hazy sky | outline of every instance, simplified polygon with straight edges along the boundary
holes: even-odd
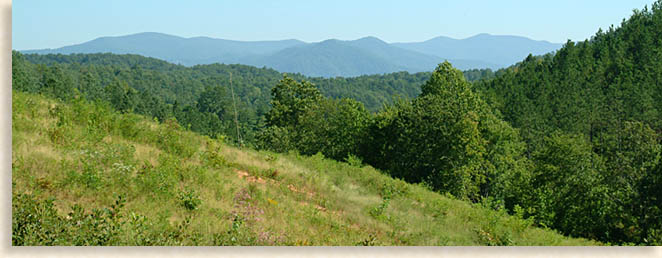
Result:
[[[309,42],[315,42],[331,38],[346,40],[370,36],[375,36],[387,42],[405,42],[422,41],[438,36],[448,36],[454,38],[465,38],[481,33],[525,36],[533,39],[561,43],[569,39],[574,41],[587,39],[600,28],[606,29],[611,25],[618,25],[636,9],[652,4],[654,0],[473,0],[432,0],[428,1],[406,0],[393,1],[387,0],[331,0],[325,1],[307,0],[197,0],[191,1],[151,0],[13,0],[12,13],[12,48],[17,50],[53,48],[85,42],[103,36],[116,36],[142,32],[160,32],[184,37],[205,36],[217,38],[240,40],[264,40],[297,39]]]

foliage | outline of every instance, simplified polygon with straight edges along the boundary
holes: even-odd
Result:
[[[182,206],[186,208],[188,210],[194,210],[198,209],[198,207],[202,202],[198,195],[194,190],[190,189],[185,191],[181,191],[178,195],[178,199],[180,200]]]
[[[493,210],[470,217],[483,223],[470,227],[472,243],[491,245],[517,244],[530,224],[550,228],[574,237],[585,237],[615,244],[660,244],[662,233],[662,123],[660,117],[662,110],[662,1],[656,1],[650,9],[637,10],[617,28],[611,28],[583,42],[568,42],[556,53],[528,57],[514,66],[494,72],[490,70],[459,71],[446,61],[430,73],[399,73],[351,78],[306,78],[300,75],[282,75],[272,70],[238,65],[202,65],[188,68],[138,56],[101,54],[38,56],[12,52],[13,110],[13,178],[24,191],[13,194],[16,201],[13,241],[19,244],[114,244],[132,233],[149,231],[138,244],[240,244],[275,243],[303,244],[336,243],[325,232],[358,234],[355,225],[374,225],[371,231],[340,243],[378,244],[385,241],[384,235],[400,244],[429,243],[422,234],[437,235],[426,228],[449,214],[448,196],[479,204],[481,210]],[[58,187],[72,191],[57,196],[91,196],[112,186],[145,199],[144,204],[166,202],[165,207],[183,206],[185,210],[202,210],[194,214],[223,214],[222,232],[206,239],[193,225],[201,226],[189,216],[171,226],[174,211],[163,208],[148,221],[139,215],[117,222],[113,212],[93,211],[89,216],[79,207],[72,213],[91,237],[69,238],[62,236],[72,232],[70,220],[58,214],[54,201],[21,194],[27,189],[49,193]],[[266,208],[272,216],[282,207],[298,207],[288,211],[310,225],[319,225],[314,241],[289,239],[259,226]],[[259,158],[264,152],[219,147],[218,139],[237,142],[240,134],[247,143],[269,153]],[[355,212],[345,224],[319,214],[340,207],[336,212]],[[402,222],[412,208],[434,221]],[[233,192],[237,180],[248,181],[249,193]],[[420,192],[427,188],[445,194],[422,198]],[[237,90],[238,101],[234,104],[227,95],[230,86]],[[418,186],[385,177],[371,167]],[[35,107],[43,96],[58,100]],[[445,235],[434,240],[434,244],[450,242]],[[515,221],[505,221],[509,213],[517,215]],[[239,136],[233,112],[238,112]],[[203,139],[188,130],[210,136]],[[203,182],[217,187],[210,191]],[[387,234],[377,228],[389,227]],[[271,189],[271,183],[282,187]]]
[[[81,206],[75,205],[66,217],[59,215],[54,205],[54,199],[36,200],[34,196],[29,194],[15,194],[12,199],[13,216],[12,223],[12,245],[25,245],[29,246],[42,245],[117,245],[118,237],[125,223],[121,212],[126,201],[120,196],[110,208],[94,209],[90,213],[86,213]]]
[[[535,216],[539,223],[550,227],[557,228],[572,235],[578,235],[582,232],[605,232],[606,223],[600,215],[609,213],[609,207],[603,199],[605,188],[600,185],[601,176],[599,172],[603,163],[600,157],[591,152],[590,146],[581,136],[571,135],[555,134],[546,138],[544,148],[534,156],[536,168],[532,183],[537,199],[534,205],[537,212]],[[602,236],[593,235],[593,238]]]
[[[514,245],[593,245],[597,242],[565,237],[551,231],[521,226],[523,222],[506,214],[495,215],[492,210],[472,206],[400,180],[396,180],[369,166],[355,166],[327,159],[320,155],[309,157],[294,153],[282,154],[229,146],[218,140],[173,128],[175,123],[158,123],[141,116],[130,119],[123,118],[134,114],[121,113],[102,103],[79,101],[65,103],[39,95],[13,91],[12,156],[12,245],[108,245],[131,246],[163,245],[168,246],[191,245],[367,245],[472,245],[483,244],[474,231],[486,217],[494,217],[496,234],[509,235]],[[73,137],[65,145],[51,141],[46,131],[59,123],[66,124],[65,132]],[[194,147],[192,156],[168,144],[181,142]],[[90,185],[83,175],[87,170],[99,180]],[[129,128],[140,128],[138,134],[120,129],[119,119]],[[100,139],[86,136],[90,131],[105,135]],[[168,131],[172,141],[159,140]],[[380,214],[373,218],[368,211],[373,208]],[[107,193],[122,193],[121,198]]]
[[[305,81],[301,82],[297,82],[286,75],[283,78],[272,90],[271,110],[266,115],[267,126],[278,126],[282,127],[289,126],[298,126],[300,116],[318,102],[322,100],[322,96],[318,89],[312,84]]]
[[[475,83],[477,89],[488,97],[492,109],[503,115],[503,119],[519,130],[526,145],[525,154],[535,162],[534,191],[524,195],[530,199],[518,201],[535,214],[537,221],[567,234],[598,239],[606,242],[647,244],[647,238],[655,228],[659,229],[659,223],[649,219],[662,204],[651,192],[655,168],[660,162],[660,135],[662,128],[660,117],[662,98],[661,75],[662,32],[658,29],[662,24],[662,1],[656,1],[651,7],[636,11],[617,28],[611,27],[606,31],[599,30],[591,39],[581,42],[567,42],[558,52],[538,57],[530,56],[512,67],[498,71],[496,78]]]
[[[519,154],[516,148],[506,152],[502,149],[509,144],[518,144],[518,137],[506,123],[496,127],[497,120],[477,94],[472,91],[471,86],[465,79],[460,71],[455,69],[447,62],[439,65],[428,82],[422,86],[423,94],[410,103],[402,102],[390,109],[386,109],[376,117],[369,130],[371,146],[365,149],[364,159],[374,166],[388,171],[393,175],[411,182],[425,181],[435,189],[463,198],[478,200],[481,194],[493,194],[497,178],[514,169],[521,174],[520,163],[516,162]]]
[[[352,154],[356,154],[356,148],[364,138],[364,128],[369,115],[361,103],[350,99],[333,100],[323,98],[315,86],[307,82],[297,82],[286,76],[273,90],[272,108],[267,114],[267,128],[260,134],[261,144],[264,148],[281,152],[296,150],[307,155],[312,155],[320,152],[325,156],[338,160],[342,160]]]

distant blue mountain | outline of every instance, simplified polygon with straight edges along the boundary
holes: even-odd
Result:
[[[430,55],[452,59],[458,59],[479,60],[496,65],[493,68],[500,68],[509,66],[524,59],[528,54],[540,55],[554,51],[561,48],[562,44],[551,43],[546,41],[535,41],[524,37],[514,36],[504,36],[485,34],[480,34],[464,39],[454,39],[447,37],[440,36],[423,42],[409,43],[393,43],[392,45],[405,49],[411,50]]]
[[[406,67],[397,65],[397,64],[368,51],[350,45],[343,41],[335,40],[327,40],[325,41],[288,48],[263,58],[260,64],[270,67],[282,72],[299,73],[309,76],[318,77],[329,77],[342,76],[344,77],[357,76],[368,74],[377,74],[407,70]]]
[[[351,41],[329,40],[313,43],[308,43],[297,40],[263,41],[239,41],[201,37],[185,38],[161,33],[147,32],[117,37],[101,37],[85,43],[54,49],[33,50],[21,51],[27,53],[50,54],[95,53],[138,54],[188,66],[213,63],[244,64],[260,67],[267,66],[282,72],[299,73],[309,76],[331,77],[340,76],[344,77],[388,73],[400,71],[417,72],[433,70],[438,63],[448,60],[460,69],[484,68],[495,69],[508,66],[522,59],[530,53],[538,55],[558,49],[562,45],[512,36],[495,36],[483,34],[462,40],[440,37],[417,43],[387,43],[375,37],[367,37]]]
[[[185,38],[161,33],[147,32],[115,37],[101,37],[85,43],[54,49],[20,51],[26,53],[48,54],[94,53],[137,54],[156,58],[170,62],[190,66],[198,64],[223,63],[243,63],[247,60],[253,60],[266,55],[271,54],[286,48],[306,44],[306,43],[296,40],[266,41],[237,41],[204,37]]]

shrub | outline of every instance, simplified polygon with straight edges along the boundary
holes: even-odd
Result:
[[[17,246],[50,245],[59,245],[67,243],[65,231],[64,222],[58,215],[53,203],[55,199],[53,198],[39,201],[29,194],[13,194],[12,203],[12,245]]]
[[[216,151],[214,150],[208,150],[204,152],[201,155],[207,166],[213,168],[220,168],[229,166],[229,164],[227,160]]]
[[[358,167],[358,168],[362,167],[363,162],[361,158],[355,155],[351,154],[350,154],[346,157],[345,162],[346,162],[351,166]]]
[[[175,119],[168,119],[159,129],[156,141],[160,148],[171,154],[188,158],[195,152],[195,146],[185,139],[182,128]]]
[[[180,201],[181,205],[190,211],[198,209],[202,202],[198,195],[194,190],[190,189],[191,190],[182,191],[178,194],[178,198]]]
[[[121,212],[126,200],[119,195],[110,208],[94,209],[90,213],[86,213],[80,205],[74,205],[67,217],[63,217],[58,214],[54,204],[55,198],[40,200],[30,194],[14,194],[12,200],[12,245],[18,246],[45,245],[113,245],[121,243],[118,238],[125,223]]]

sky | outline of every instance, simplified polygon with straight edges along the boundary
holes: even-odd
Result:
[[[398,0],[333,0],[329,1],[307,0],[200,0],[191,1],[151,0],[19,0],[12,3],[12,49],[20,50],[54,48],[86,42],[102,36],[118,36],[144,32],[158,32],[185,37],[205,36],[215,38],[250,41],[265,40],[297,39],[307,42],[317,42],[329,39],[351,40],[369,36],[375,36],[387,42],[418,42],[441,36],[460,39],[483,33],[498,35],[515,35],[562,44],[568,40],[579,41],[589,38],[601,28],[606,29],[612,25],[617,26],[635,10],[652,4],[655,0],[501,0],[497,1],[487,0]]]

